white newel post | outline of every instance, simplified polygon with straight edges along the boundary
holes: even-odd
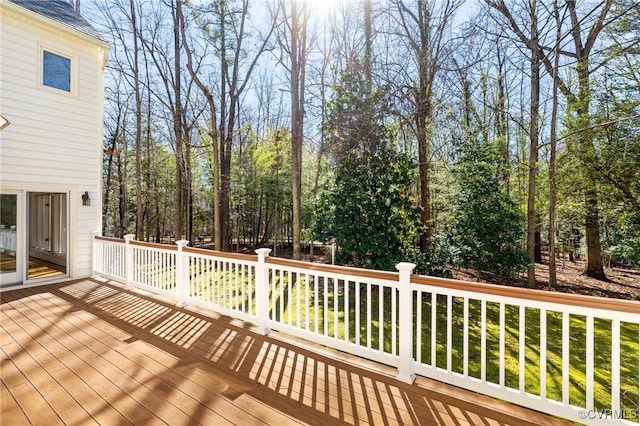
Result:
[[[129,289],[133,284],[133,250],[130,243],[133,240],[135,236],[134,234],[124,234],[125,246],[125,284]]]
[[[398,373],[396,377],[400,381],[411,384],[415,381],[413,350],[413,296],[411,288],[411,275],[416,265],[412,263],[402,262],[395,266],[399,273],[399,350]]]
[[[96,237],[100,235],[100,231],[95,230],[92,234],[93,235],[92,244],[92,276],[96,276],[96,272],[98,269],[98,246],[97,242]],[[99,254],[101,258],[105,255],[102,253]],[[101,267],[100,270],[102,271],[105,269]]]
[[[268,304],[268,277],[267,266],[265,260],[268,257],[272,250],[268,248],[262,248],[255,250],[258,256],[258,262],[255,273],[256,299],[257,332],[263,335],[267,335],[270,331],[268,327],[268,317],[269,313]]]
[[[179,240],[175,242],[178,247],[176,262],[176,286],[178,302],[178,306],[183,307],[186,305],[186,299],[188,295],[189,280],[188,276],[188,259],[182,250],[189,244],[189,240]]]

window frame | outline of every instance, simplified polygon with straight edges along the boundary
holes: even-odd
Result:
[[[60,50],[41,44],[38,50],[38,87],[51,92],[61,94],[68,96],[77,96],[77,64],[78,60],[76,56]],[[45,68],[44,58],[45,52],[46,52],[68,59],[70,63],[69,78],[69,89],[68,91],[64,89],[49,85],[44,84],[45,71],[44,66]]]

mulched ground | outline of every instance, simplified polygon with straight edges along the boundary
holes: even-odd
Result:
[[[584,260],[573,262],[566,260],[558,259],[556,263],[556,271],[558,286],[552,291],[596,296],[640,301],[640,270],[620,268],[605,268],[605,273],[609,281],[601,281],[584,275],[585,265]],[[536,274],[538,289],[549,290],[548,285],[549,268],[547,262],[536,264]],[[503,280],[499,282],[487,280],[480,281],[526,287],[527,282],[526,273],[515,278],[508,283]],[[468,281],[475,281],[475,274],[470,271],[454,271],[455,278]]]

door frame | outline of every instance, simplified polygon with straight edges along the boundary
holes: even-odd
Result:
[[[24,206],[23,219],[25,223],[23,238],[24,240],[23,256],[25,256],[23,275],[23,280],[24,284],[32,284],[36,283],[62,279],[70,277],[71,239],[70,231],[71,221],[71,192],[66,190],[58,190],[51,188],[43,190],[35,189],[24,189]],[[65,270],[64,273],[49,277],[29,279],[30,240],[31,213],[30,196],[31,193],[38,194],[65,194],[66,201],[64,207],[66,211],[65,235],[66,241]]]
[[[23,281],[25,276],[26,268],[25,256],[26,252],[24,244],[25,222],[25,191],[12,189],[1,188],[0,193],[4,195],[16,195],[16,249],[15,253],[16,261],[16,271],[14,272],[0,274],[0,288],[21,284]]]

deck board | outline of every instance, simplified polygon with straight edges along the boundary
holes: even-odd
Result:
[[[277,333],[265,337],[254,333],[250,325],[198,309],[179,308],[168,301],[137,291],[127,290],[118,284],[88,279],[25,289],[18,288],[0,293],[0,334],[1,424],[162,424],[181,425],[204,424],[278,425],[301,424],[324,425],[367,424],[478,425],[536,425],[565,423],[544,415],[423,378],[410,385],[394,380],[394,369]]]

